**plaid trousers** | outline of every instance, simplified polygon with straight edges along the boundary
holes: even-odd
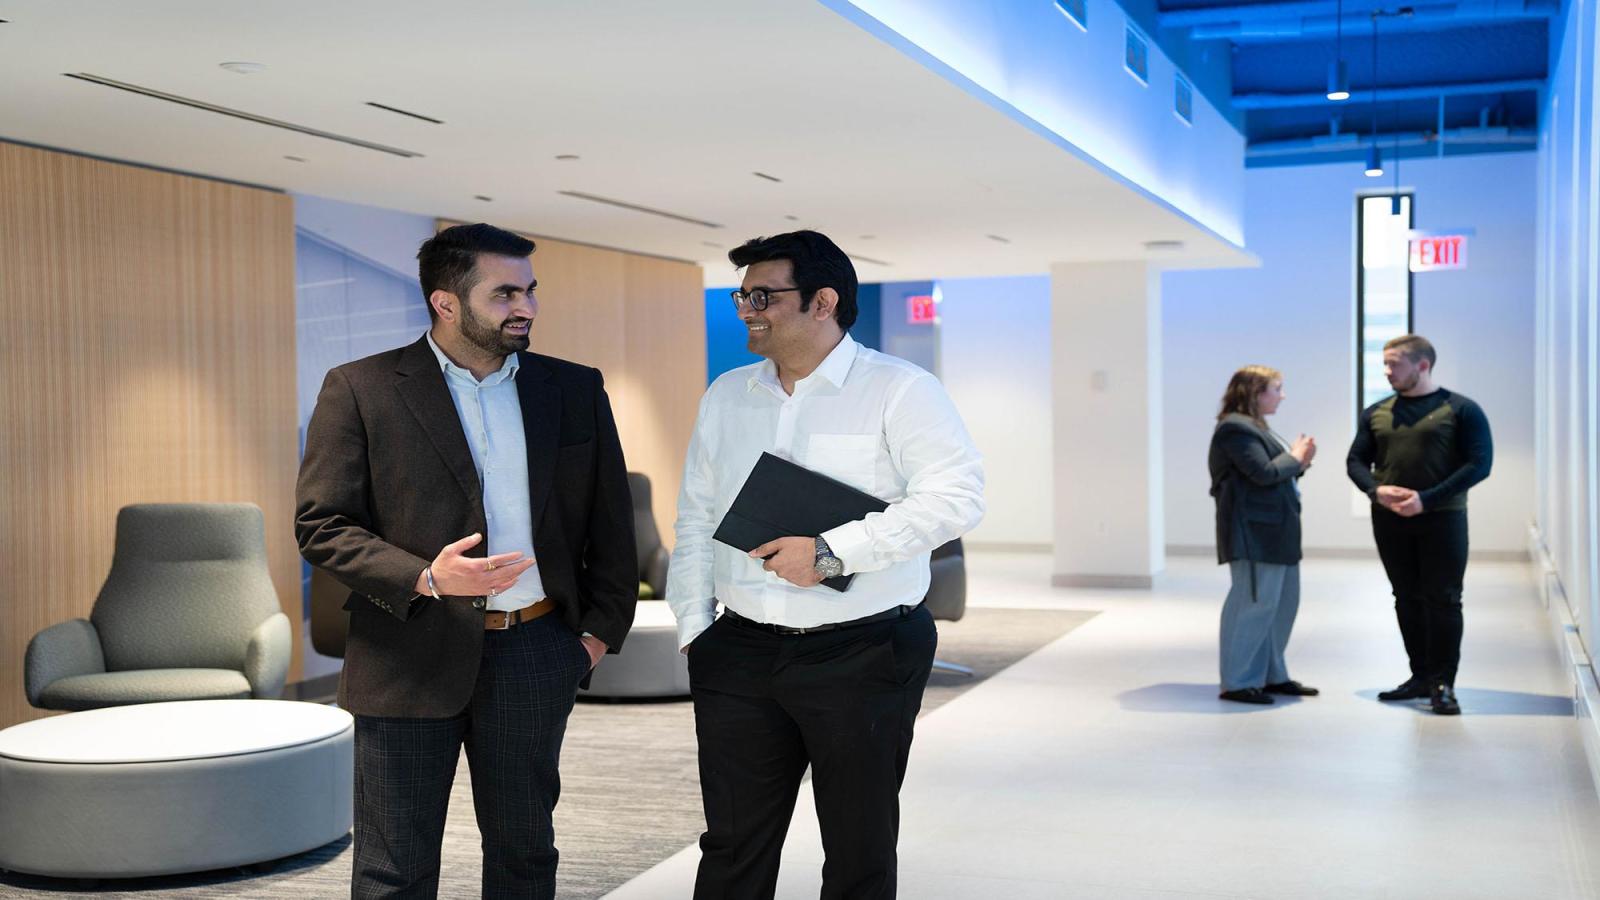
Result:
[[[509,629],[486,632],[481,665],[469,706],[449,719],[420,719],[357,716],[355,740],[355,832],[352,898],[435,898],[438,893],[441,849],[449,798],[461,750],[465,744],[472,781],[473,801],[483,846],[483,898],[554,898],[557,857],[551,817],[560,791],[558,764],[561,745],[579,681],[589,669],[589,655],[576,634],[554,614]]]

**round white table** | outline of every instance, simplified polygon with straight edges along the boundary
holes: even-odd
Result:
[[[23,723],[0,731],[0,868],[37,875],[89,878],[145,876],[200,871],[262,862],[304,852],[344,836],[352,825],[354,718],[340,709],[308,703],[264,700],[213,700],[155,703],[82,711]]]

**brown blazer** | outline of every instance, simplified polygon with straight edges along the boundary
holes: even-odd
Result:
[[[307,430],[297,489],[296,533],[302,556],[353,590],[344,608],[352,612],[338,702],[354,715],[441,718],[455,715],[468,705],[482,653],[484,598],[417,596],[413,589],[418,576],[445,545],[475,532],[487,535],[480,483],[463,429],[436,356],[423,338],[408,346],[343,365],[328,372]],[[521,352],[516,380],[526,438],[534,548],[544,589],[573,631],[594,633],[616,653],[631,626],[638,593],[637,556],[625,464],[610,405],[598,370],[542,355]],[[482,542],[468,553],[484,556]]]

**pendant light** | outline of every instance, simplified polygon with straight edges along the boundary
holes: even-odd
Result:
[[[1336,7],[1336,58],[1329,65],[1327,99],[1331,101],[1344,101],[1350,98],[1348,71],[1342,55],[1342,0],[1338,0]]]
[[[1377,120],[1378,100],[1378,11],[1372,12],[1372,142],[1368,148],[1365,174],[1369,177],[1380,177],[1383,173],[1381,154],[1378,144],[1378,124]]]

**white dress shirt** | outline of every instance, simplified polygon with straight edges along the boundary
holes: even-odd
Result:
[[[784,391],[771,360],[743,367],[720,375],[703,396],[685,464],[666,598],[678,621],[680,647],[686,646],[713,622],[717,602],[755,621],[801,628],[846,621],[921,601],[928,589],[930,551],[972,529],[984,515],[982,460],[944,388],[934,376],[908,362],[862,347],[847,334],[812,374],[796,382],[792,396]],[[849,590],[841,593],[825,586],[798,587],[763,569],[763,562],[711,537],[764,450],[869,492],[891,504],[887,510],[830,530],[821,535],[855,578]]]
[[[516,354],[508,354],[501,369],[479,382],[471,372],[451,362],[429,333],[426,339],[438,359],[464,431],[478,475],[487,525],[486,556],[519,550],[526,558],[534,558],[530,490],[525,435],[519,393],[514,379],[520,367]],[[507,591],[487,599],[486,610],[516,610],[545,597],[537,562]]]

